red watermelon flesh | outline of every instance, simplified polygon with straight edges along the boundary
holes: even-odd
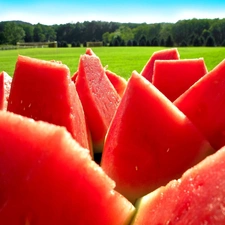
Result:
[[[153,192],[145,196],[137,202],[137,213],[133,221],[132,225],[166,224],[189,225],[210,224],[221,225],[225,224],[225,168],[225,146],[218,151],[184,173],[181,179],[169,182],[165,187],[161,187]]]
[[[202,135],[188,119],[185,115],[176,108],[164,95],[142,76],[134,71],[128,82],[126,90],[112,122],[109,128],[105,141],[102,158],[101,165],[103,169],[116,183],[116,190],[133,202],[137,199],[158,187],[165,184],[172,179],[177,178],[187,169],[209,154],[213,152],[209,144]]]
[[[127,84],[127,80],[122,77],[111,71],[106,69],[107,67],[106,65],[105,72],[105,73],[109,80],[112,84],[116,90],[118,94],[119,94],[121,98],[122,97]],[[91,48],[87,48],[86,50],[86,54],[92,56],[90,55],[96,56],[96,55],[92,49]]]
[[[127,85],[127,81],[124,78],[109,70],[105,70],[106,75],[110,81],[113,85],[119,95],[122,97]]]
[[[225,96],[225,59],[214,68],[214,69],[209,72],[191,87],[177,99],[173,102],[195,125],[205,136],[210,143],[215,149],[219,149],[225,145],[225,106],[224,102]]]
[[[86,48],[85,54],[92,56],[91,55],[97,56],[96,55],[92,49],[90,48]]]
[[[81,147],[71,136],[64,127],[57,126],[41,121],[38,122],[22,116],[8,112],[2,111],[0,114],[0,177],[0,225],[23,225],[27,224],[34,225],[70,225],[97,224],[101,225],[129,224],[134,211],[134,206],[122,196],[114,190],[115,184],[91,158],[88,150]]]
[[[75,84],[76,82],[76,80],[78,75],[78,71],[77,71],[72,75],[71,79]]]
[[[4,71],[3,70],[0,74],[0,81],[2,89],[0,89],[0,95],[1,101],[2,101],[0,105],[1,105],[0,108],[4,110],[8,109],[7,108],[9,95],[10,93],[12,79],[11,76],[10,76]]]
[[[180,59],[179,53],[177,49],[178,48],[172,48],[168,49],[165,49],[157,51],[155,51],[149,59],[148,61],[143,68],[141,72],[141,76],[142,75],[148,80],[151,82],[152,82],[152,78],[154,71],[154,66],[155,60],[176,60]]]
[[[0,74],[0,110],[3,110],[4,104],[4,95],[5,97],[4,92],[4,75],[2,71]]]
[[[154,72],[152,80],[153,85],[157,87],[166,97],[172,101],[176,100],[179,96],[183,93],[198,80],[202,77],[207,73],[207,69],[203,57],[198,59],[194,59],[172,60],[156,60],[154,66]]]
[[[71,134],[82,146],[91,150],[91,146],[88,137],[87,125],[85,119],[84,112],[77,92],[76,91],[75,86],[70,77],[70,72],[67,66],[62,64],[32,58],[23,56],[19,56],[17,60],[10,93],[9,98],[8,111],[10,111],[37,120],[41,120],[58,125],[66,127]]]
[[[120,101],[120,97],[111,83],[105,74],[105,72],[100,60],[97,56],[92,56],[85,54],[80,57],[79,67],[78,71],[78,76],[76,82],[76,87],[84,109],[85,114],[87,119],[87,123],[91,133],[93,143],[94,151],[97,152],[101,152],[103,147],[104,139],[110,123],[112,119]]]

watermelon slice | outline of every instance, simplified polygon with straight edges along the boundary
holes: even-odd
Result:
[[[166,97],[172,101],[176,100],[179,96],[183,93],[198,80],[202,77],[208,72],[203,58],[194,59],[172,60],[156,60],[154,66],[154,72],[152,80],[153,85],[155,85]]]
[[[75,225],[91,224],[124,225],[129,223],[134,212],[134,206],[122,196],[114,190],[115,184],[91,158],[88,150],[81,147],[71,136],[68,131],[64,128],[40,121],[38,122],[28,118],[8,112],[2,111],[0,114],[0,177],[0,225],[7,225],[27,224],[50,225]]]
[[[225,145],[225,106],[224,102],[225,96],[225,59],[214,68],[214,69],[209,72],[191,87],[183,94],[179,98],[174,101],[174,103],[195,125],[205,136],[210,143],[215,149],[219,149]]]
[[[172,179],[177,178],[187,169],[209,154],[213,152],[209,144],[202,135],[183,113],[178,110],[163,94],[141,75],[134,71],[127,85],[126,90],[109,128],[106,138],[103,152],[101,165],[103,169],[116,183],[116,190],[133,202],[137,199],[158,187],[167,183]]]
[[[149,59],[148,61],[143,68],[141,72],[141,76],[142,75],[148,80],[151,82],[152,82],[152,78],[154,71],[154,66],[155,60],[176,60],[180,59],[179,53],[177,48],[171,48],[169,49],[165,49],[157,51],[155,51]]]
[[[4,95],[5,97],[4,92],[4,75],[2,71],[0,74],[0,110],[3,110],[4,104],[4,97],[5,99]]]
[[[23,56],[19,56],[17,60],[16,66],[12,82],[11,90],[9,98],[8,111],[16,113],[37,120],[41,120],[58,125],[66,127],[73,137],[85,148],[91,149],[91,144],[89,141],[88,132],[83,109],[78,95],[76,91],[75,86],[70,77],[70,72],[67,66],[59,63],[41,60]]]
[[[76,82],[76,80],[78,75],[78,71],[77,71],[72,75],[71,79],[75,84]]]
[[[126,79],[109,70],[105,70],[105,73],[108,78],[116,90],[118,94],[119,94],[121,98],[122,97],[126,88],[127,84],[127,83]]]
[[[197,165],[184,173],[181,179],[169,182],[165,187],[161,187],[153,192],[145,196],[138,201],[136,205],[137,209],[137,213],[131,225],[136,225],[165,224],[188,225],[210,224],[221,225],[225,225],[225,156],[225,146],[214,154],[208,157]]]
[[[89,55],[92,56],[90,55],[96,56],[96,55],[92,49],[90,48],[86,48],[85,54]]]
[[[104,139],[110,123],[112,119],[120,101],[120,97],[111,83],[105,74],[105,72],[100,60],[97,56],[84,54],[80,58],[79,67],[78,71],[78,75],[76,81],[76,86],[80,99],[82,103],[87,120],[87,123],[91,133],[93,143],[93,147],[95,152],[101,152],[103,147]]]
[[[1,85],[2,89],[0,89],[0,99],[1,97],[0,103],[1,101],[0,106],[0,108],[4,110],[6,110],[7,109],[8,101],[9,96],[11,87],[12,80],[11,76],[10,76],[4,71],[3,70],[0,74],[0,87]]]

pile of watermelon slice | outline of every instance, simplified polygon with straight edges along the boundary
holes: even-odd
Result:
[[[78,70],[71,74],[69,68],[61,62],[42,60],[19,55],[15,67],[13,79],[4,71],[0,73],[0,225],[108,225],[189,224],[225,224],[225,59],[212,70],[208,72],[203,58],[195,59],[180,59],[178,49],[174,48],[161,50],[152,54],[140,73],[133,71],[130,78],[126,80],[103,66],[100,58],[88,47],[78,62]]]

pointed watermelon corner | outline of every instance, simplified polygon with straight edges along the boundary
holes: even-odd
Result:
[[[157,51],[154,52],[151,56],[147,62],[144,66],[140,74],[145,77],[145,78],[151,82],[152,82],[152,78],[154,71],[154,66],[155,60],[179,60],[180,58],[180,56],[177,48],[171,48],[167,49],[164,49]]]
[[[179,177],[184,171],[192,166],[214,151],[208,142],[203,136],[184,114],[154,86],[145,78],[136,72],[134,72],[128,82],[126,90],[108,130],[104,146],[101,165],[104,170],[116,183],[116,190],[125,196],[132,202],[160,186],[165,184],[172,179]]]
[[[225,145],[225,107],[224,101],[225,97],[225,58],[216,66],[210,71],[195,83],[185,92],[174,101],[174,105],[179,108],[180,112],[181,110],[203,134],[212,146],[214,149],[219,149]]]
[[[152,84],[164,94],[172,102],[178,98],[182,94],[191,87],[191,86],[208,72],[203,58],[197,58],[193,59],[189,59],[169,60],[155,60],[154,66],[154,70],[152,78]]]
[[[76,88],[83,106],[84,111],[87,121],[88,127],[90,128],[91,136],[93,144],[94,152],[97,153],[102,152],[105,136],[112,119],[121,99],[121,98],[108,78],[105,73],[105,71],[101,63],[100,58],[95,55],[84,54],[80,56],[79,66],[78,70],[78,74],[76,80]]]
[[[92,150],[89,139],[85,116],[78,94],[75,88],[75,84],[71,80],[69,68],[65,64],[60,63],[37,59],[25,56],[19,55],[17,60],[12,82],[7,110],[27,117],[48,122],[57,125],[66,127],[66,128],[77,141],[84,147],[90,150],[90,154],[92,154]]]

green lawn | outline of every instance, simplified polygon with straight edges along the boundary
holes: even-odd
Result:
[[[128,79],[131,74],[133,70],[140,72],[147,61],[154,51],[157,51],[164,48],[160,47],[93,47],[92,49],[100,58],[103,65],[104,66],[108,65],[108,69]],[[85,53],[85,48],[34,48],[30,49],[4,50],[0,50],[0,71],[6,71],[9,75],[13,75],[14,70],[17,57],[19,54],[36,58],[48,60],[52,60],[52,59],[61,61],[69,67],[72,75],[76,70],[79,62],[79,56]],[[184,48],[178,48],[180,55],[181,59],[190,58],[198,58],[203,57],[205,61],[207,67],[209,71],[225,58],[225,48],[221,47],[186,47]]]

